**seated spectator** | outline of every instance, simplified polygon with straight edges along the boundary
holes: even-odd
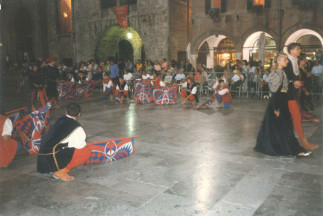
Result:
[[[252,97],[254,97],[260,85],[260,81],[259,68],[254,68],[254,71],[249,77],[248,83],[252,91]]]
[[[172,83],[173,78],[170,72],[167,72],[167,75],[165,76],[164,83],[167,85],[173,84]]]
[[[269,69],[265,69],[265,74],[263,75],[263,79],[261,81],[261,87],[264,95],[264,99],[265,98],[269,99],[269,90],[270,74]]]
[[[194,81],[198,83],[202,84],[204,80],[200,73],[197,71],[196,70],[194,77]]]
[[[168,69],[168,64],[165,58],[162,60],[162,63],[161,68],[162,72],[166,72]]]
[[[179,83],[185,80],[185,74],[184,74],[182,69],[178,71],[180,72],[177,74],[176,73],[175,79],[177,83]]]
[[[69,72],[67,77],[67,81],[70,82],[75,82],[74,76],[73,76],[72,72]]]
[[[229,86],[225,84],[223,80],[220,80],[219,82],[219,86],[218,84],[216,92],[217,96],[218,106],[216,107],[222,107],[225,105],[221,104],[223,103],[221,102],[231,104],[232,102],[232,97],[230,93]],[[225,107],[229,107],[227,106],[225,106]]]
[[[154,87],[164,87],[165,85],[163,81],[159,78],[156,71],[153,71],[153,75],[152,80],[151,82]]]
[[[146,72],[148,71],[146,70],[143,71],[142,80],[152,79],[152,76]]]
[[[133,77],[132,73],[130,73],[126,70],[124,70],[124,74],[123,77],[126,82],[128,82],[132,80],[133,78]]]
[[[127,71],[130,73],[132,73],[134,69],[134,66],[131,60],[132,59],[127,59],[127,61],[125,65],[126,72]]]
[[[154,69],[155,71],[160,72],[161,71],[161,67],[158,61],[155,61],[154,65]]]
[[[231,90],[234,91],[238,91],[238,87],[239,87],[243,84],[244,78],[242,74],[241,73],[241,69],[235,69],[237,70],[237,74],[236,72],[231,79]],[[235,93],[233,91],[232,95],[233,97]]]
[[[186,104],[188,100],[192,101],[194,105],[195,104],[199,102],[197,94],[197,88],[198,84],[192,81],[194,80],[190,78],[187,78],[185,83],[181,84],[182,86],[181,95],[183,99],[183,100],[182,104]]]
[[[152,75],[152,73],[153,67],[151,62],[150,61],[146,61],[145,68],[145,70],[148,75]]]
[[[125,97],[127,101],[128,104],[129,100],[129,87],[128,85],[122,77],[119,78],[119,83],[116,85],[115,96],[119,98],[120,99],[120,103],[122,104]]]
[[[114,85],[112,79],[110,78],[108,73],[105,73],[103,81],[103,88],[104,98],[108,98],[106,97],[110,95],[110,99],[111,101],[113,97]]]
[[[141,70],[143,66],[143,65],[140,59],[137,60],[136,69],[137,71],[141,71]]]

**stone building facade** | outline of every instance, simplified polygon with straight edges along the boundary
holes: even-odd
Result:
[[[1,50],[3,56],[8,50],[10,55],[16,62],[18,59],[18,52],[15,46],[16,42],[12,35],[20,34],[16,28],[12,28],[13,24],[9,22],[14,17],[19,17],[19,11],[22,7],[30,17],[29,25],[32,30],[25,35],[32,35],[31,47],[26,48],[26,44],[21,44],[21,50],[28,50],[35,58],[40,59],[49,56],[57,56],[60,60],[69,64],[88,60],[94,58],[100,60],[104,60],[109,57],[119,57],[125,49],[133,54],[131,59],[135,60],[143,58],[153,60],[160,60],[165,57],[168,60],[180,58],[185,58],[185,52],[189,39],[190,31],[188,26],[190,22],[189,16],[187,16],[187,0],[29,0],[1,0],[4,6],[1,12],[1,16],[7,23],[2,33],[3,43],[5,45]],[[121,29],[118,23],[113,7],[129,3],[128,22],[129,29]],[[130,31],[132,34],[131,38],[127,38]]]
[[[254,60],[260,60],[257,55],[261,38],[265,38],[266,53],[264,55],[266,63],[272,54],[272,50],[286,50],[286,45],[292,42],[303,42],[307,48],[309,56],[316,51],[316,55],[321,55],[323,40],[323,1],[319,0],[261,0],[257,1],[251,0],[192,0],[192,43],[191,52],[204,62],[208,67],[223,63],[227,63],[229,61],[221,61],[221,55],[225,54],[227,58],[243,59],[250,60],[253,56]],[[219,14],[219,9],[213,9],[213,14],[208,12],[213,8],[218,8],[222,6],[222,10]],[[259,6],[256,3],[264,4]],[[220,43],[226,39],[225,43]],[[311,56],[315,58],[319,56]]]

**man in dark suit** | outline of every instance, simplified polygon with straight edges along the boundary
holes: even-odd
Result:
[[[302,82],[300,80],[300,72],[298,62],[298,57],[301,53],[301,45],[298,43],[292,43],[288,45],[288,61],[289,61],[286,68],[285,67],[285,72],[288,78],[289,83],[288,88],[288,102],[289,110],[291,114],[293,120],[293,124],[297,134],[301,142],[303,147],[308,150],[313,150],[319,147],[318,145],[311,144],[309,143],[304,135],[303,128],[301,122],[301,116],[299,107],[297,103],[300,87],[302,86]]]

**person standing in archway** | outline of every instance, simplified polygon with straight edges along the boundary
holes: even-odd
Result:
[[[289,82],[288,89],[288,105],[290,113],[291,113],[294,127],[303,147],[308,150],[312,150],[317,149],[319,145],[310,144],[304,135],[303,128],[301,122],[301,116],[299,107],[297,102],[299,89],[303,85],[299,78],[299,74],[300,72],[298,58],[302,52],[300,43],[292,43],[288,45],[288,63],[286,69],[285,67],[285,72],[287,76]]]
[[[111,76],[111,78],[114,84],[117,85],[119,82],[119,70],[118,66],[113,59],[112,61],[111,59],[110,64],[111,62],[110,66],[110,69],[109,69]]]

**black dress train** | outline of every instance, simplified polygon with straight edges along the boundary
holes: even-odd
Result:
[[[282,87],[282,82],[283,78],[282,74],[275,73],[271,80],[278,80],[277,86],[281,86],[273,93],[272,92],[272,97],[268,104],[261,127],[257,137],[257,143],[254,149],[255,151],[274,156],[278,156],[297,155],[302,152],[308,152],[303,148],[301,147],[297,139],[294,134],[294,129],[292,120],[291,115],[289,111],[288,104],[288,97],[287,93],[281,91]],[[280,115],[277,117],[274,112],[276,110],[280,110]]]

